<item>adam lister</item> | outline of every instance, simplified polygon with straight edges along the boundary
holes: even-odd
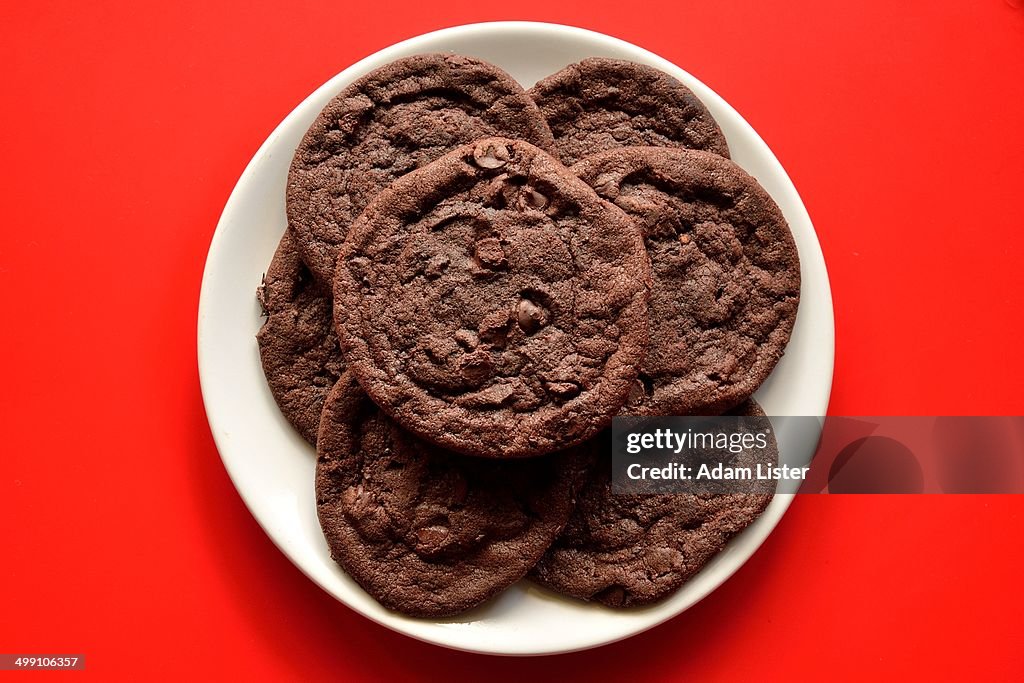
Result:
[[[803,480],[806,476],[809,467],[792,467],[788,465],[776,466],[768,466],[758,463],[755,468],[747,467],[729,467],[720,463],[713,466],[704,463],[699,467],[696,478],[719,481],[724,480]]]

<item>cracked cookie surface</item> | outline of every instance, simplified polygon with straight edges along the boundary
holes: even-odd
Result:
[[[650,308],[649,349],[624,412],[636,415],[710,415],[721,413],[751,396],[781,359],[796,318],[800,289],[800,264],[793,237],[779,208],[759,183],[736,164],[720,156],[700,151],[635,147],[609,151],[587,158],[571,170],[632,217],[643,234],[653,274]]]
[[[578,498],[577,506],[563,532],[528,575],[531,579],[552,590],[579,599],[598,602],[614,607],[640,606],[662,600],[676,591],[720,551],[731,538],[748,526],[762,513],[772,498],[772,494],[740,493],[713,495],[661,494],[657,495],[613,494],[611,486],[611,463],[605,452],[605,458],[591,469]],[[751,399],[728,414],[764,417],[764,412]],[[773,466],[778,460],[777,446],[773,436],[765,453],[757,453],[758,461]]]
[[[631,220],[542,150],[521,141],[494,138],[467,145],[398,180],[376,198],[356,221],[339,257],[335,283],[335,315],[346,361],[370,396],[403,426],[425,439],[463,453],[492,457],[535,456],[577,444],[603,429],[624,404],[646,346],[650,270],[642,238]]]
[[[555,151],[564,163],[570,165],[596,152],[627,146],[677,147],[706,150],[729,157],[727,142],[717,123],[700,100],[678,80],[655,68],[631,62],[606,58],[587,58],[541,80],[529,91],[547,121],[555,139]]]
[[[355,81],[327,104],[300,142],[290,168],[287,187],[288,228],[294,232],[301,256],[321,283],[331,283],[337,251],[351,224],[375,194],[396,178],[435,159],[459,145],[490,135],[506,135],[551,148],[551,133],[534,103],[514,79],[497,67],[482,60],[453,54],[423,54],[396,60]]]
[[[345,367],[333,323],[331,292],[317,283],[298,255],[291,235],[286,232],[279,245],[256,294],[267,318],[256,336],[264,373],[273,396],[284,416],[309,443],[315,444],[320,415],[325,398]]]
[[[333,557],[357,583],[386,608],[419,617],[442,617],[462,612],[490,598],[524,576],[565,525],[589,460],[584,452],[563,453],[528,460],[496,461],[459,455],[420,440],[399,427],[368,398],[348,372],[336,384],[326,402],[319,435],[316,492],[318,516]]]

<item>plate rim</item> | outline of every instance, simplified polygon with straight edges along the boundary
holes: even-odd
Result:
[[[810,253],[801,250],[801,264],[809,261],[820,267],[822,291],[818,292],[827,304],[819,314],[825,316],[814,323],[822,328],[815,342],[828,354],[828,372],[813,403],[821,406],[820,414],[825,415],[831,393],[835,359],[834,305],[828,273],[816,231],[800,195],[782,164],[757,132],[730,104],[704,83],[677,65],[651,51],[619,38],[575,26],[546,22],[522,21],[492,21],[458,25],[427,32],[396,42],[361,59],[334,75],[304,98],[278,123],[252,156],[233,187],[218,220],[206,257],[199,300],[197,328],[197,361],[204,409],[219,456],[235,489],[250,513],[275,546],[307,577],[334,599],[361,615],[389,629],[418,640],[461,651],[497,655],[530,656],[575,652],[602,646],[637,635],[681,614],[721,586],[752,557],[774,530],[792,502],[794,494],[777,494],[759,521],[761,529],[760,537],[745,558],[721,570],[719,580],[693,600],[665,613],[635,629],[571,647],[529,650],[506,647],[481,648],[458,643],[458,630],[435,629],[429,635],[402,627],[411,618],[389,613],[389,618],[380,618],[353,601],[345,600],[322,582],[280,541],[258,511],[251,491],[242,485],[219,435],[215,408],[211,409],[208,386],[210,373],[204,350],[207,341],[204,326],[211,303],[212,266],[227,237],[225,225],[241,199],[242,187],[256,175],[259,167],[282,135],[313,101],[326,91],[337,92],[341,82],[349,82],[418,45],[485,31],[539,31],[557,35],[566,33],[641,56],[648,63],[669,71],[680,71],[688,77],[687,84],[704,103],[711,100],[728,112],[733,121],[758,148],[757,153],[775,168],[774,176],[782,181],[781,190],[791,195],[789,202],[811,229]],[[436,626],[444,622],[414,621]]]

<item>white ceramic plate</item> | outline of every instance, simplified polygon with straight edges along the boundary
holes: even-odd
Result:
[[[266,140],[242,174],[223,211],[208,253],[199,306],[198,353],[202,392],[212,432],[227,471],[250,511],[278,547],[310,578],[349,607],[387,627],[425,641],[468,651],[520,655],[564,652],[598,646],[639,633],[678,614],[714,590],[746,561],[774,528],[791,501],[791,496],[777,496],[764,514],[675,595],[654,607],[618,611],[565,599],[523,581],[488,604],[456,618],[438,621],[407,618],[384,609],[365,593],[331,559],[317,521],[314,494],[314,452],[280,415],[263,376],[255,336],[262,322],[254,293],[286,226],[284,198],[288,165],[302,135],[329,99],[360,76],[399,57],[426,52],[449,51],[483,58],[501,66],[526,87],[568,64],[592,56],[608,56],[653,65],[679,78],[702,99],[725,132],[734,160],[760,181],[781,207],[793,231],[801,258],[803,281],[799,314],[786,356],[756,396],[768,415],[825,415],[833,370],[834,331],[830,288],[822,255],[811,221],[791,181],[769,148],[739,114],[705,85],[670,62],[627,42],[578,28],[527,22],[503,22],[462,26],[426,34],[386,48],[339,73],[295,108]]]

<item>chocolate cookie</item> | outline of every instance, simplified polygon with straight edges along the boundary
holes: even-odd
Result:
[[[264,372],[273,395],[285,417],[310,444],[315,444],[320,415],[325,397],[342,372],[344,365],[333,324],[331,296],[315,280],[298,255],[292,237],[286,231],[256,294],[268,319],[256,335]]]
[[[658,69],[626,61],[603,58],[588,58],[541,80],[529,91],[546,119],[554,135],[556,152],[565,164],[572,164],[594,153],[626,146],[676,147],[705,150],[724,156],[729,156],[727,142],[717,123],[700,100],[682,83]]]
[[[563,532],[530,573],[530,578],[555,591],[583,600],[591,600],[615,607],[644,605],[663,599],[676,591],[722,549],[728,541],[757,518],[773,497],[769,494],[688,495],[684,494],[639,495],[613,494],[611,490],[611,466],[606,454],[603,466],[593,467],[579,496],[578,504]],[[731,414],[764,417],[763,411],[751,399]],[[769,452],[759,454],[765,463],[776,464],[778,457],[777,446],[772,436]]]
[[[319,521],[334,558],[356,582],[387,608],[418,617],[443,617],[475,607],[523,577],[563,528],[573,508],[575,495],[589,461],[582,453],[569,453],[522,461],[498,462],[458,455],[422,441],[399,427],[367,397],[350,374],[344,374],[330,394],[324,408],[319,435],[316,492]]]
[[[598,194],[624,209],[642,230],[651,262],[654,282],[650,305],[650,346],[625,412],[638,415],[718,414],[748,398],[768,376],[782,356],[796,318],[800,288],[800,265],[795,243],[781,211],[758,182],[733,162],[712,153],[677,149],[636,147],[605,152],[582,161],[571,169],[597,190]]]
[[[461,144],[490,135],[507,135],[550,148],[552,136],[537,108],[518,83],[498,67],[478,59],[450,54],[428,54],[402,58],[374,71],[347,87],[324,108],[299,144],[290,169],[287,191],[287,216],[302,256],[320,282],[331,283],[336,254],[351,224],[374,195],[399,176],[424,165]]]
[[[624,404],[646,347],[649,266],[641,235],[625,214],[606,202],[547,153],[525,142],[494,138],[467,145],[399,179],[377,196],[355,222],[339,258],[335,284],[335,317],[348,365],[372,398],[404,427],[437,444],[472,456],[513,457],[541,455],[582,441],[604,428]]]

